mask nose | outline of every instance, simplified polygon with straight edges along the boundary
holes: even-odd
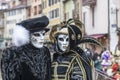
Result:
[[[44,35],[40,34],[40,35],[39,39],[42,40],[44,40]]]
[[[45,36],[41,35],[41,39],[44,39],[44,37]]]
[[[66,45],[67,43],[67,41],[65,39],[63,42],[63,45]]]
[[[65,39],[63,42],[63,46],[68,46],[68,41]]]

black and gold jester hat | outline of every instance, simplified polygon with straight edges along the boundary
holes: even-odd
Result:
[[[70,45],[70,49],[71,48],[77,47],[75,46],[78,45],[85,43],[88,43],[100,46],[103,50],[103,47],[100,42],[93,38],[89,37],[85,37],[83,36],[82,27],[84,26],[81,21],[74,19],[69,19],[68,21],[64,21],[59,24],[53,26],[50,33],[50,38],[51,42],[53,42],[54,44],[55,40],[55,36],[59,34],[60,33],[68,34],[70,39],[69,38],[70,43],[69,47]],[[67,28],[67,30],[66,30],[62,28]]]
[[[67,21],[68,25],[70,25],[70,26],[68,26],[68,32],[69,32],[69,36],[71,41],[70,41],[70,43],[72,47],[74,44],[75,43],[75,47],[76,47],[76,45],[80,45],[84,43],[89,43],[94,45],[97,45],[100,46],[102,49],[103,50],[103,47],[102,44],[96,39],[91,37],[85,37],[85,36],[83,36],[85,34],[82,32],[82,27],[84,27],[84,25],[82,24],[82,22],[78,20],[75,20],[75,19],[70,19]],[[72,23],[75,23],[75,25],[72,25]],[[73,34],[75,34],[74,36]],[[76,39],[74,40],[74,39]],[[72,31],[71,31],[72,30]],[[75,42],[74,41],[75,41]],[[74,43],[73,42],[74,42]]]
[[[68,34],[69,35],[69,39],[70,45],[69,43],[70,49],[73,48],[78,44],[82,37],[82,31],[81,33],[82,23],[78,20],[70,19],[67,21],[61,22],[61,23],[56,25],[52,27],[50,34],[50,38],[51,42],[55,43],[55,36],[59,34]]]

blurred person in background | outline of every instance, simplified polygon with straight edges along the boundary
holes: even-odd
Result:
[[[93,57],[94,64],[96,69],[101,70],[102,70],[101,62],[102,62],[101,58],[99,54],[95,54]]]
[[[112,66],[112,70],[114,74],[115,73],[119,70],[119,65],[117,61],[115,61]]]
[[[115,78],[112,80],[120,80],[120,72],[118,70],[113,77]]]
[[[106,73],[107,69],[112,65],[111,59],[111,55],[109,51],[110,50],[105,50],[101,55],[102,62],[101,63],[103,71]]]

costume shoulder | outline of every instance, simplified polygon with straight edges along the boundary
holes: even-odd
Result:
[[[44,48],[46,51],[50,51],[49,50],[45,45]]]
[[[44,46],[44,50],[47,55],[50,56],[50,52],[48,48]]]
[[[15,73],[18,73],[18,70],[21,71],[17,68],[19,68],[19,58],[17,56],[17,52],[16,54],[17,48],[18,47],[12,47],[5,49],[3,52],[3,53],[1,61],[1,68],[2,76],[3,80],[19,80],[17,76],[19,75],[17,74]]]
[[[20,55],[20,49],[19,48],[14,46],[14,47],[7,48],[4,50],[3,51],[1,61],[1,65],[6,64],[11,64],[9,63],[13,62],[17,60],[18,62],[19,58],[18,56]]]
[[[12,47],[4,49],[2,55],[2,60],[4,58],[5,59],[9,59],[13,56],[11,55],[14,55],[14,51],[15,52],[17,47]]]
[[[13,46],[8,48],[7,48],[3,50],[2,57],[8,57],[9,58],[14,56],[15,55],[19,55],[19,53],[25,48],[23,46],[19,47]]]
[[[84,52],[81,48],[78,47],[74,50],[72,51],[78,55],[77,59],[81,60],[82,64],[84,67],[85,71],[87,75],[87,80],[92,80],[92,73],[91,75],[92,71],[92,67],[93,69],[92,65],[93,67],[92,60],[93,59],[88,58]]]

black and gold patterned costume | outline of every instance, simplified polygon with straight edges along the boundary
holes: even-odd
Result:
[[[81,30],[82,24],[79,20],[70,19],[67,21],[63,22],[60,24],[58,24],[54,26],[53,27],[50,34],[50,38],[53,43],[55,43],[55,50],[56,52],[53,57],[52,66],[52,80],[94,80],[93,76],[94,72],[94,67],[92,59],[86,55],[84,51],[79,47],[77,46],[81,44],[81,43],[85,43],[88,42],[93,43],[99,45],[100,45],[97,41],[91,38],[87,38],[83,37]],[[62,35],[60,34],[64,35],[68,35],[68,39],[69,42],[66,50],[64,51],[60,49],[60,45],[58,43],[59,39],[60,40],[59,35]],[[63,42],[67,41],[66,39],[65,41],[63,37],[63,40],[62,39],[61,42],[64,41]],[[75,22],[74,24],[70,24],[74,22]]]
[[[52,80],[86,80],[86,73],[81,61],[78,54],[74,54],[73,52],[69,52],[71,53],[67,53],[63,55],[57,56],[56,57],[52,63],[52,70],[53,68],[52,72],[53,76],[52,74]]]
[[[89,62],[89,61],[86,55],[82,54],[81,55],[81,56],[77,53],[74,51],[70,51],[70,52],[62,54],[63,55],[60,55],[56,53],[54,55],[54,59],[52,63],[52,80],[92,80],[92,62]]]

